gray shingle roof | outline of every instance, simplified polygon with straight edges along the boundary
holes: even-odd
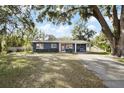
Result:
[[[84,44],[89,43],[89,42],[81,40],[68,40],[64,41],[60,40],[56,40],[52,41],[32,41],[33,43],[36,42],[49,42],[53,43],[51,42],[58,43],[79,43]]]

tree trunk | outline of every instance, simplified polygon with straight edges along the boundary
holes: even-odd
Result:
[[[93,5],[91,6],[93,10],[93,14],[96,19],[98,20],[101,25],[102,29],[103,32],[110,42],[112,44],[113,44],[114,36],[109,27],[106,21],[101,13],[99,9],[96,5]]]
[[[114,37],[112,51],[112,55],[121,56],[121,55],[120,51],[121,53],[120,48],[119,46],[121,45],[119,45],[120,33],[120,20],[118,19],[117,8],[116,10],[116,5],[113,5],[112,10],[112,14],[113,24],[114,32],[113,32],[115,39]]]
[[[113,15],[112,13],[113,25],[114,31],[114,35],[117,41],[119,41],[120,35],[120,20],[118,19],[118,15],[116,7],[116,5],[113,5],[112,9]]]
[[[110,43],[110,46],[111,46],[111,53],[112,53],[112,55],[117,55],[118,51],[119,48],[118,48],[118,41],[120,41],[117,39],[115,37],[111,31],[106,21],[101,13],[99,9],[96,5],[93,5],[92,8],[93,9],[93,14],[95,18],[98,20],[101,25],[102,28],[102,31],[105,35],[107,37]],[[115,26],[118,27],[116,25],[118,25],[115,23]],[[116,16],[114,21],[116,20]],[[115,11],[116,14],[116,11]],[[115,8],[115,7],[114,7]],[[115,9],[114,9],[115,10]]]
[[[111,54],[115,56],[119,56],[120,54],[119,41],[120,40],[114,39],[113,42],[113,44],[111,44]]]
[[[116,19],[114,18],[114,20],[113,20],[114,22],[113,23],[114,28],[116,29],[114,30],[115,33],[115,36],[116,38],[115,38],[115,41],[113,41],[112,48],[111,49],[112,49],[113,55],[119,56],[118,57],[121,57],[122,55],[124,55],[124,5],[122,5],[122,9],[121,9],[121,17],[120,17],[120,22],[118,23],[117,17]],[[117,27],[117,23],[120,26],[119,28]],[[120,30],[116,31],[115,30],[117,30],[117,28]],[[118,36],[119,33],[121,34]],[[119,31],[121,31],[119,32]]]
[[[117,55],[119,56],[124,55],[124,5],[122,5],[121,13],[120,22],[120,36],[119,47],[118,45],[119,48],[119,52],[121,52]]]
[[[0,53],[2,50],[1,44],[2,40],[2,35],[0,35]]]

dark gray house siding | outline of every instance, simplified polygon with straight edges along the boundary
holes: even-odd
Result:
[[[33,52],[59,52],[59,43],[51,43],[45,42],[47,43],[43,42],[45,43],[38,42],[36,43],[36,42],[32,44],[33,46]],[[36,44],[44,44],[43,45],[44,48],[42,49],[38,49],[36,48]],[[51,44],[57,44],[57,48],[51,48]]]
[[[47,42],[44,41],[42,42],[32,42],[33,50],[33,52],[60,52],[58,51],[63,52],[72,52],[70,53],[76,52],[74,53],[79,52],[86,52],[87,50],[87,43],[83,43],[81,42],[82,43],[77,42],[79,43],[71,42],[71,43],[69,42],[65,43],[67,42],[55,42],[51,41],[53,42],[48,41],[50,42],[46,41]],[[38,44],[42,44],[42,47],[44,48],[37,48],[36,45]],[[56,44],[56,48],[55,46],[54,48],[50,46],[54,44]],[[71,48],[70,45],[70,44],[72,44]],[[58,44],[60,43],[60,45]]]

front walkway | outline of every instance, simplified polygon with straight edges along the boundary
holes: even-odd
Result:
[[[123,88],[122,87],[124,88],[124,64],[119,63],[115,62],[114,61],[111,57],[106,55],[107,56],[103,55],[89,54],[79,54],[77,55],[79,59],[82,59],[82,62],[81,63],[90,70],[92,71],[103,80],[105,85],[108,87],[119,87]]]

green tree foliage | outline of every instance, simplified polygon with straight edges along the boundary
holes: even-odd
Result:
[[[32,40],[45,40],[47,37],[47,33],[46,35],[45,31],[43,31],[36,29],[35,32],[34,39]]]
[[[101,33],[93,39],[92,42],[93,45],[98,47],[102,49],[107,52],[111,52],[110,44],[108,40],[103,33]]]
[[[72,35],[74,40],[81,40],[90,41],[90,39],[94,36],[96,32],[92,30],[88,29],[86,22],[85,21],[81,22],[83,21],[80,22],[75,25],[73,30],[72,31]]]
[[[65,24],[72,24],[71,18],[72,20],[77,13],[81,16],[79,17],[82,18],[86,20],[92,15],[91,12],[92,14],[90,7],[88,6],[70,5],[55,5],[57,6],[53,5],[48,5],[46,6],[33,6],[32,8],[37,11],[39,12],[39,14],[37,20],[39,22],[41,22],[45,20],[53,22],[55,24],[62,24],[60,23]]]
[[[64,36],[62,37],[57,38],[57,40],[61,40],[64,41],[69,40],[73,40],[73,38],[71,37]]]
[[[4,50],[6,45],[5,46],[6,42],[6,37],[8,33],[8,31],[11,32],[13,28],[16,24],[15,19],[14,21],[14,16],[19,13],[20,13],[19,8],[16,6],[0,6],[0,12],[1,10],[0,15],[0,35],[1,33],[0,38],[0,52]],[[3,42],[4,40],[4,44]]]
[[[1,34],[0,37],[0,52],[4,50],[6,50],[7,47],[12,46],[10,47],[15,46],[23,46],[29,44],[32,39],[33,39],[34,35],[35,25],[33,21],[33,19],[31,15],[31,7],[29,6],[11,6],[13,5],[9,6],[10,5],[6,6],[0,6],[0,33]],[[5,44],[3,47],[3,41],[5,42],[4,45]]]
[[[48,35],[48,39],[46,39],[51,41],[52,40],[56,40],[56,37],[53,35]]]

